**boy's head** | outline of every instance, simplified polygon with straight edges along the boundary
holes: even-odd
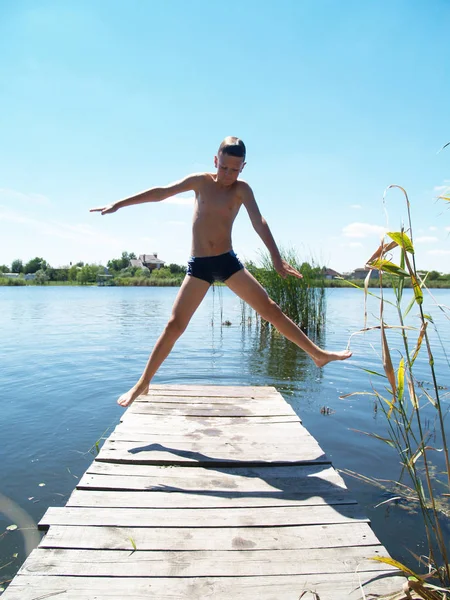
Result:
[[[218,170],[218,181],[226,185],[230,185],[235,182],[238,178],[245,165],[246,149],[245,144],[238,137],[229,136],[224,139],[220,145],[217,156],[214,157],[214,162],[215,166]]]

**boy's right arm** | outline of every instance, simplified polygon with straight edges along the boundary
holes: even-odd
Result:
[[[112,213],[123,207],[148,202],[158,202],[170,197],[186,191],[196,191],[203,175],[199,174],[193,174],[177,182],[168,185],[164,187],[153,188],[135,195],[118,201],[106,206],[90,209],[90,212],[101,212],[102,215]]]

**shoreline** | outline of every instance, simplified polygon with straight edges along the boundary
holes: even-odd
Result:
[[[5,283],[0,280],[0,287],[180,287],[183,280],[149,281],[137,280],[136,282],[130,281],[126,283],[115,283],[112,285],[100,285],[96,283],[87,283],[85,284],[73,282],[48,282],[41,284],[20,280],[12,279]],[[364,280],[353,280],[349,281],[337,280],[326,280],[315,286],[310,285],[307,287],[318,288],[350,288],[354,287],[359,288],[364,288]],[[450,281],[432,281],[427,283],[425,287],[431,289],[450,289]],[[374,280],[369,283],[369,289],[379,289],[379,280]],[[385,281],[382,285],[383,289],[391,289],[392,285],[389,281]],[[405,281],[404,287],[412,289],[411,281]],[[227,285],[217,281],[214,285]]]

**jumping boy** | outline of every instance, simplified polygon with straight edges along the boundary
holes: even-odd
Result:
[[[154,188],[104,207],[91,209],[91,213],[98,210],[102,215],[112,213],[122,207],[147,202],[158,202],[180,193],[195,191],[195,201],[191,255],[186,276],[177,295],[168,324],[157,341],[141,377],[135,385],[117,400],[122,407],[129,406],[139,395],[148,393],[149,384],[159,367],[166,358],[177,340],[185,330],[190,320],[214,281],[222,281],[264,319],[269,322],[283,335],[310,355],[317,366],[321,367],[332,361],[348,359],[351,355],[351,351],[329,352],[321,349],[312,342],[291,319],[286,316],[258,282],[244,267],[233,251],[231,235],[233,223],[242,205],[246,208],[253,227],[269,250],[275,270],[283,278],[289,275],[302,278],[301,274],[282,258],[268,226],[259,209],[250,186],[238,178],[245,165],[246,149],[243,141],[235,137],[227,137],[221,144],[214,162],[217,173],[203,173],[190,175],[180,181],[164,187]]]

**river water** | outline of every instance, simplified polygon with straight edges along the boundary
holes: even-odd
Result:
[[[0,287],[0,388],[1,392],[0,477],[0,582],[12,578],[37,539],[25,531],[7,531],[8,525],[37,522],[49,506],[62,506],[95,455],[92,447],[118,423],[122,411],[115,399],[137,381],[152,347],[168,318],[178,288],[48,287]],[[211,289],[180,340],[152,382],[161,383],[275,386],[300,416],[304,424],[332,460],[334,467],[377,478],[397,480],[400,474],[399,458],[388,445],[358,432],[365,431],[385,436],[386,420],[370,396],[339,397],[357,391],[370,391],[372,385],[382,390],[386,380],[364,372],[364,368],[382,373],[379,330],[353,335],[364,327],[364,295],[357,289],[327,289],[327,325],[319,340],[326,349],[344,349],[351,337],[352,358],[344,363],[332,363],[320,371],[301,350],[266,328],[261,328],[254,318],[242,324],[242,304],[226,287]],[[417,514],[394,502],[376,506],[393,496],[384,490],[344,474],[347,485],[367,514],[378,537],[394,557],[415,567],[408,549],[420,555],[425,548],[423,531]],[[450,306],[450,290],[433,290],[434,299],[425,297],[425,310],[435,318],[430,333],[443,404],[448,409],[447,389],[450,385],[450,370],[445,348],[450,348],[450,323],[436,304]],[[416,376],[423,389],[432,389],[424,350],[416,363]],[[388,330],[394,366],[398,366],[402,345],[398,330]],[[367,309],[369,327],[378,325],[379,301],[370,297]],[[386,322],[396,324],[394,309],[386,304]],[[418,327],[417,308],[412,309],[407,324]],[[433,428],[434,412],[426,408],[429,426]],[[436,453],[435,467],[442,468],[442,453]],[[392,290],[384,290],[386,299],[393,300]],[[419,332],[409,331],[413,345]],[[411,297],[411,290],[406,291],[405,307]]]

